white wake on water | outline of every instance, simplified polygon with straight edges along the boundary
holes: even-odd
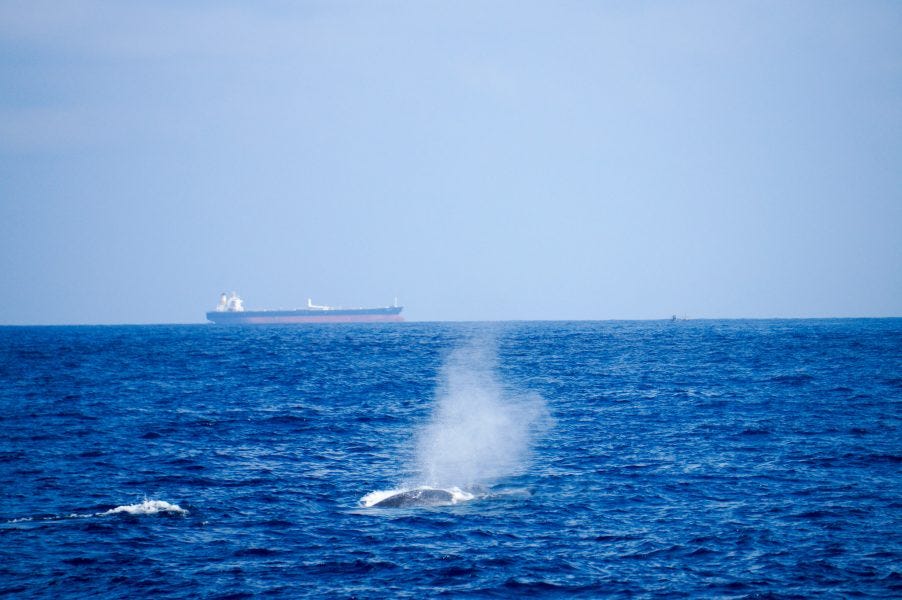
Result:
[[[145,498],[144,502],[128,505],[122,505],[103,512],[87,513],[74,513],[66,515],[61,515],[42,517],[24,517],[8,520],[6,524],[13,524],[34,521],[59,521],[67,519],[80,519],[96,517],[102,517],[120,514],[137,515],[135,516],[163,514],[187,515],[188,511],[175,504],[159,500],[150,500]]]
[[[533,444],[553,423],[544,400],[537,393],[520,391],[501,381],[498,372],[496,343],[492,340],[474,340],[450,353],[441,371],[441,382],[436,392],[432,417],[416,435],[416,457],[411,470],[418,475],[395,490],[377,490],[360,499],[361,506],[372,506],[394,495],[421,489],[434,489],[463,494],[458,501],[470,500],[485,495],[474,491],[481,490],[499,479],[520,474],[527,469]]]

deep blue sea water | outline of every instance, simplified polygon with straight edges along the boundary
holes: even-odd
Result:
[[[23,597],[163,598],[521,596],[648,597],[902,597],[902,320],[828,320],[337,325],[277,327],[156,326],[0,328],[0,595]],[[365,494],[428,483],[460,487],[475,499],[447,506],[389,509],[360,506]]]

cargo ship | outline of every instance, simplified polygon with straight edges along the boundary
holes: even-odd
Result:
[[[242,299],[233,292],[229,294],[223,293],[215,310],[206,313],[206,318],[213,323],[225,325],[325,323],[359,323],[382,322],[400,322],[404,320],[400,314],[403,308],[395,302],[394,306],[371,308],[345,308],[314,305],[311,299],[308,299],[306,308],[287,310],[278,309],[246,310]]]

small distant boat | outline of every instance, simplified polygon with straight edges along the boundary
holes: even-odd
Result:
[[[400,322],[404,320],[400,313],[404,308],[396,304],[392,306],[372,308],[346,308],[315,305],[309,298],[306,308],[287,310],[275,309],[245,310],[243,300],[233,291],[231,294],[222,293],[216,309],[206,313],[207,320],[217,324],[229,325],[266,324],[333,323]]]

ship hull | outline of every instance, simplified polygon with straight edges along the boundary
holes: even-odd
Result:
[[[359,323],[402,322],[401,307],[385,307],[387,308],[367,309],[290,310],[233,311],[211,311],[206,314],[207,319],[214,323],[224,325],[259,325],[282,324],[333,323]]]

